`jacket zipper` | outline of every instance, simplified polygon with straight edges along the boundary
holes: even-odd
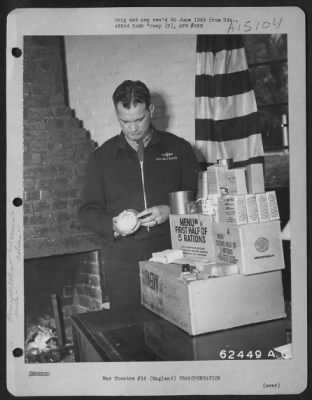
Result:
[[[143,168],[143,161],[140,161],[141,175],[143,191],[144,207],[146,210],[147,208],[147,203],[145,187],[144,173]]]
[[[141,177],[142,182],[143,194],[144,205],[145,211],[147,208],[147,201],[146,196],[145,183],[144,174],[143,165],[143,161],[140,160]],[[150,229],[151,228],[147,227],[147,231],[150,231]]]

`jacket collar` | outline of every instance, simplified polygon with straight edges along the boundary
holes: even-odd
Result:
[[[121,131],[119,136],[118,137],[117,147],[116,156],[119,150],[128,150],[130,149],[134,151],[127,141],[125,137],[123,132]],[[155,144],[160,143],[160,141],[159,132],[155,129],[153,125],[151,127],[152,131],[152,135],[150,140],[146,147],[150,147],[150,146]]]

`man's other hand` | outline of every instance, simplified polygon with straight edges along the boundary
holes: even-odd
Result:
[[[157,205],[159,206],[154,206],[143,211],[138,214],[138,217],[141,222],[141,225],[147,227],[153,227],[157,225],[161,224],[167,221],[169,217],[170,210],[168,205]]]

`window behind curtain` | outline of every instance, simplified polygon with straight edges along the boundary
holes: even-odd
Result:
[[[262,135],[263,143],[265,151],[276,150],[281,150],[287,148],[287,143],[283,138],[283,129],[282,125],[288,124],[288,68],[287,45],[287,35],[247,35],[243,36],[247,59],[250,73],[257,102],[260,128]]]

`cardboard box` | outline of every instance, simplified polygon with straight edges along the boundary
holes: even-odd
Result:
[[[222,197],[223,206],[224,208],[225,222],[227,223],[240,225],[241,224],[246,224],[248,223],[246,203],[245,199],[245,195],[232,195]]]
[[[252,164],[247,166],[246,169],[246,180],[248,193],[263,193],[265,190],[264,175],[262,162],[258,164]]]
[[[280,218],[278,205],[275,191],[270,191],[266,192],[267,201],[268,205],[269,213],[270,220],[279,220]]]
[[[227,168],[226,166],[218,165],[213,165],[208,167],[207,168],[208,190],[209,195],[210,194],[221,194],[221,188],[225,187],[226,185],[226,176]]]
[[[245,172],[245,168],[234,168],[236,169],[231,169],[227,171],[226,172],[226,186],[228,190],[228,194],[233,195],[247,194],[246,177]]]
[[[267,223],[249,224],[240,226],[223,223],[213,225],[213,231],[216,247],[216,258],[217,262],[221,262],[234,264],[237,263],[241,274],[247,275],[282,269],[285,267],[281,236],[280,221],[272,221]]]
[[[215,245],[212,230],[212,226],[211,217],[199,214],[187,214],[183,215],[169,215],[172,246],[173,249],[179,249],[183,251],[184,256],[189,256],[193,258],[203,259],[209,261],[215,261]]]
[[[256,196],[253,194],[248,194],[244,196],[246,201],[247,215],[248,223],[259,223],[258,206],[257,207]]]
[[[270,217],[268,203],[266,195],[266,193],[258,193],[260,194],[256,194],[256,199],[258,210],[259,222],[266,222],[270,221]]]
[[[236,224],[238,225],[250,223],[258,223],[267,222],[280,219],[279,210],[275,191],[267,191],[269,192],[253,194],[219,196],[219,199],[217,207],[217,212],[218,218],[212,218],[212,222],[225,222],[231,224]]]
[[[276,271],[247,276],[241,275],[236,275],[193,281],[186,283],[179,279],[181,272],[181,266],[176,264],[161,264],[145,261],[140,262],[141,301],[142,305],[192,335],[197,335],[249,324],[281,318],[285,317],[285,311],[281,271]]]

